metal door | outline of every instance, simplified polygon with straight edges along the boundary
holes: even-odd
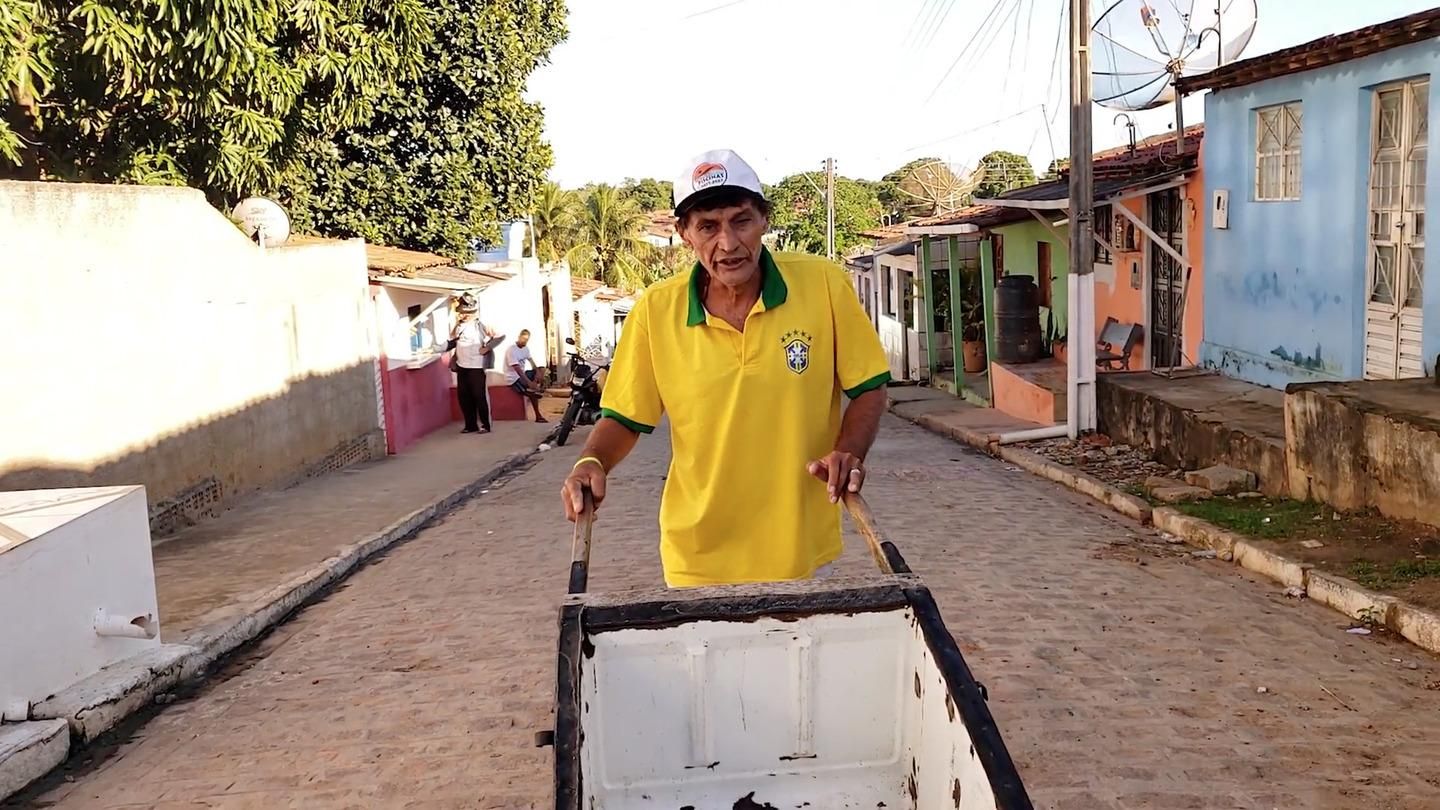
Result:
[[[1376,90],[1373,109],[1372,154],[1369,189],[1369,231],[1366,276],[1367,297],[1364,354],[1364,377],[1368,379],[1393,379],[1423,376],[1422,342],[1424,254],[1424,221],[1428,126],[1428,79],[1390,85]]]
[[[1150,346],[1151,368],[1169,368],[1181,365],[1182,317],[1180,306],[1184,285],[1184,271],[1179,262],[1152,240],[1148,242],[1150,277],[1150,325],[1146,339]],[[1154,232],[1178,253],[1184,255],[1183,203],[1179,187],[1148,194],[1148,223]]]

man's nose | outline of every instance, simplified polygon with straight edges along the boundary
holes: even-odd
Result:
[[[728,253],[736,249],[739,245],[739,241],[736,234],[733,229],[728,226],[722,226],[719,231],[716,243],[717,247],[720,251]]]

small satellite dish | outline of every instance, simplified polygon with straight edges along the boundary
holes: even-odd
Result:
[[[231,217],[248,237],[257,242],[262,248],[283,244],[288,238],[290,231],[290,225],[288,217],[280,206],[271,200],[259,197],[250,197],[237,204],[231,213]]]
[[[1095,101],[1102,106],[1125,111],[1140,111],[1176,101],[1175,82],[1182,77],[1203,73],[1236,60],[1253,38],[1258,18],[1257,0],[1214,0],[1213,8],[1207,3],[1191,2],[1186,10],[1173,0],[1161,7],[1152,0],[1117,0],[1100,17],[1091,28],[1097,41],[1091,43],[1095,66],[1093,74]]]

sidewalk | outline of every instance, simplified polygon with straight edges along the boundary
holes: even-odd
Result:
[[[436,504],[479,479],[514,454],[534,450],[552,426],[525,422],[500,422],[488,436],[459,435],[458,427],[441,429],[404,454],[349,468],[298,484],[291,488],[252,496],[215,519],[182,530],[158,543],[153,551],[163,641],[187,643],[241,617],[270,591],[305,575],[318,564],[342,553],[420,510]]]
[[[945,392],[925,387],[897,387],[889,388],[890,411],[900,417],[931,431],[984,450],[1000,433],[1043,427],[1037,424],[1012,417],[996,409],[977,406]]]

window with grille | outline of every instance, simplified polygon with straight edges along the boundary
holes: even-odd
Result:
[[[1093,220],[1093,231],[1102,238],[1112,243],[1114,221],[1112,209],[1110,205],[1094,207]],[[1100,265],[1112,265],[1114,261],[1111,252],[1097,241],[1094,247],[1094,263]]]
[[[1302,106],[1299,101],[1255,110],[1257,131],[1256,150],[1255,199],[1259,201],[1299,200],[1301,193]]]

